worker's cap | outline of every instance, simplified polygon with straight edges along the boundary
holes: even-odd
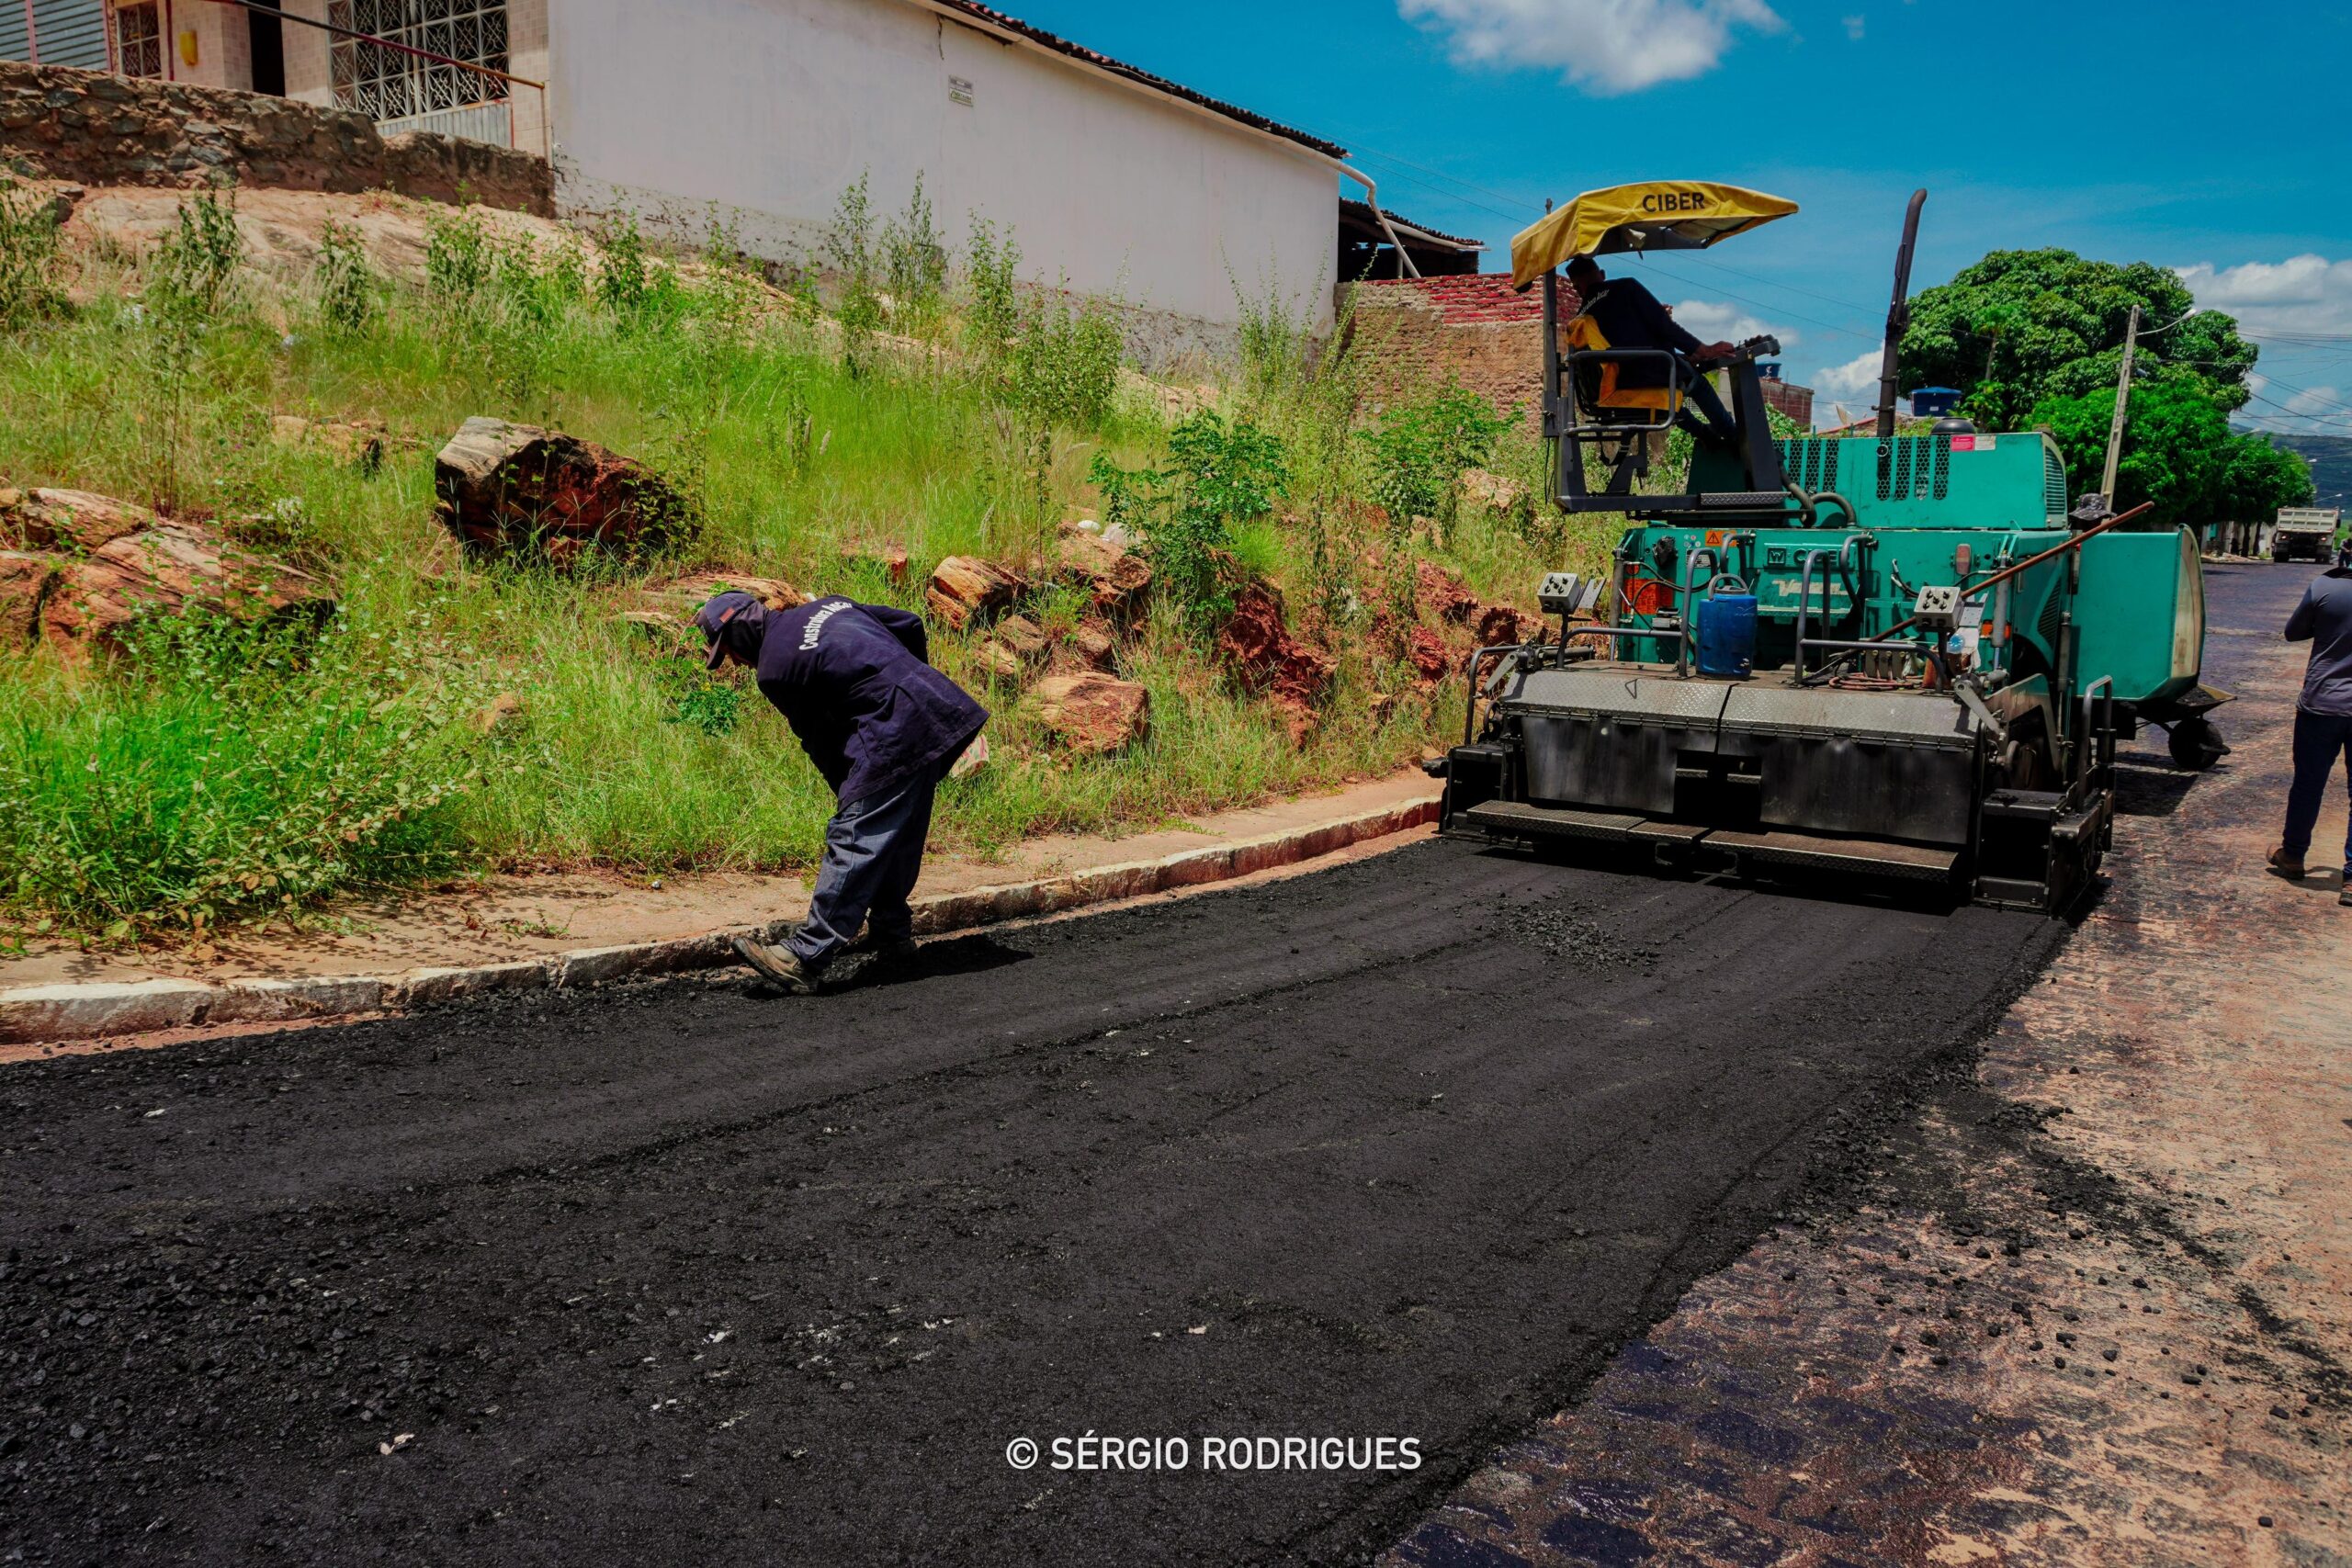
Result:
[[[730,648],[749,660],[755,660],[765,615],[763,604],[750,592],[729,591],[717,594],[699,608],[694,620],[707,639],[707,669],[715,671],[723,663]]]

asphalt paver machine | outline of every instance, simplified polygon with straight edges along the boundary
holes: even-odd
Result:
[[[2117,744],[2148,724],[2165,728],[2175,763],[2198,770],[2227,752],[2206,715],[2227,696],[2199,682],[2205,619],[2199,550],[2187,530],[2144,528],[2092,495],[2072,505],[2059,450],[2042,433],[1980,433],[1963,420],[1898,434],[1894,409],[1894,363],[1924,190],[1912,197],[1898,256],[1876,429],[1870,434],[1772,437],[1757,368],[1779,345],[1753,339],[1722,367],[1738,442],[1697,446],[1676,493],[1644,493],[1653,454],[1693,372],[1662,350],[1590,344],[1561,317],[1560,265],[1576,255],[1704,246],[1796,210],[1793,203],[1723,185],[1662,181],[1586,194],[1514,240],[1514,273],[1544,294],[1544,428],[1555,452],[1555,501],[1568,514],[1621,513],[1627,523],[1603,581],[1552,573],[1540,594],[1559,632],[1473,657],[1464,739],[1443,761],[1447,830],[1524,847],[1619,844],[1675,868],[1747,875],[1805,873],[1936,886],[1989,904],[2062,911],[2087,886],[2111,838]],[[1612,397],[1611,369],[1643,361],[1668,396]]]

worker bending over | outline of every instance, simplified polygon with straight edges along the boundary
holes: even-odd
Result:
[[[1590,319],[1611,349],[1654,349],[1670,351],[1682,362],[1688,385],[1678,422],[1697,435],[1736,446],[1737,424],[1711,383],[1699,372],[1710,362],[1726,359],[1737,351],[1730,342],[1703,343],[1673,321],[1669,312],[1641,282],[1632,277],[1611,279],[1592,256],[1576,256],[1567,265],[1567,275],[1581,304],[1580,313]],[[1620,389],[1656,389],[1668,386],[1668,369],[1655,361],[1632,359],[1617,362],[1616,384]]]
[[[851,949],[899,958],[914,952],[909,896],[918,878],[937,784],[981,733],[988,712],[928,661],[925,628],[917,615],[830,596],[790,608],[770,609],[751,594],[731,591],[710,599],[695,617],[708,643],[708,668],[730,662],[754,670],[759,689],[784,715],[803,748],[837,795],[808,917],[776,947],[736,938],[736,950],[763,978],[795,994],[814,992],[835,957]]]

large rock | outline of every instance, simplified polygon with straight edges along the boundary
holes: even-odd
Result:
[[[163,519],[145,506],[96,493],[57,488],[38,488],[29,490],[0,489],[0,546],[15,549],[51,550],[80,554],[95,551],[114,539],[163,525]]]
[[[691,527],[690,511],[672,487],[639,462],[564,433],[476,416],[467,420],[436,457],[436,509],[442,522],[470,555],[538,560],[561,569],[578,564],[594,552],[635,557],[681,541]]]
[[[1543,622],[1510,606],[1500,604],[1488,604],[1480,608],[1476,628],[1476,642],[1481,648],[1521,643],[1544,629]]]
[[[1416,626],[1409,635],[1407,649],[1407,657],[1419,682],[1426,687],[1442,679],[1453,666],[1453,659],[1442,637],[1430,628]]]
[[[1233,612],[1217,634],[1217,651],[1247,690],[1266,694],[1282,709],[1294,743],[1302,743],[1318,718],[1319,707],[1336,672],[1336,660],[1292,637],[1286,629],[1283,604],[1276,591],[1259,583],[1238,594]]]
[[[1460,623],[1468,619],[1478,608],[1477,598],[1458,575],[1426,560],[1416,562],[1416,595],[1419,610],[1447,623]]]
[[[1151,567],[1140,555],[1092,530],[1066,525],[1058,535],[1054,575],[1063,582],[1088,590],[1095,612],[1116,625],[1128,625],[1139,616],[1145,605],[1152,579]]]
[[[61,490],[0,491],[0,641],[20,650],[44,639],[70,658],[99,649],[121,651],[126,626],[144,614],[174,614],[199,602],[238,621],[255,623],[294,616],[321,624],[334,610],[333,595],[321,581],[293,567],[234,547],[208,525],[164,519],[143,506],[95,493]]]
[[[1118,750],[1144,738],[1148,729],[1149,693],[1144,686],[1091,671],[1046,677],[1032,691],[1025,704],[1061,750],[1079,754],[1100,754]]]
[[[1021,575],[1000,564],[978,557],[958,556],[943,558],[930,579],[926,592],[926,605],[933,618],[951,629],[963,630],[977,623],[984,624],[1011,605],[1026,585]]]
[[[271,439],[276,446],[292,448],[309,447],[321,450],[371,475],[380,467],[389,435],[383,421],[314,420],[297,415],[278,414],[271,417]]]
[[[42,607],[59,577],[59,561],[46,554],[0,550],[0,645],[18,653],[29,649],[40,637]]]

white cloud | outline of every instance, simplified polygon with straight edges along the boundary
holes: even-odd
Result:
[[[1866,16],[1859,15],[1845,16],[1841,19],[1849,39],[1859,42],[1863,39],[1865,32]]]
[[[1703,341],[1727,341],[1736,344],[1751,337],[1768,333],[1779,339],[1785,354],[1798,342],[1798,334],[1792,330],[1777,328],[1724,302],[1701,299],[1684,299],[1672,305],[1673,319],[1681,326]]]
[[[2324,416],[2342,412],[2346,404],[2336,388],[2331,385],[2311,389],[2295,393],[2288,399],[2285,406],[2288,412],[2299,415]]]
[[[2205,263],[2176,269],[2200,307],[2226,310],[2253,333],[2352,333],[2352,260],[2331,261],[2315,254],[2303,254],[2278,263],[2250,262],[2221,269]]]
[[[1627,93],[1704,74],[1716,65],[1742,28],[1776,33],[1785,24],[1764,0],[1397,0],[1400,16],[1446,35],[1455,62],[1468,65],[1558,69],[1567,81],[1600,94]]]
[[[1813,372],[1811,379],[1818,401],[1836,400],[1850,404],[1869,405],[1877,396],[1883,356],[1883,346],[1875,346],[1842,365],[1821,367]]]

